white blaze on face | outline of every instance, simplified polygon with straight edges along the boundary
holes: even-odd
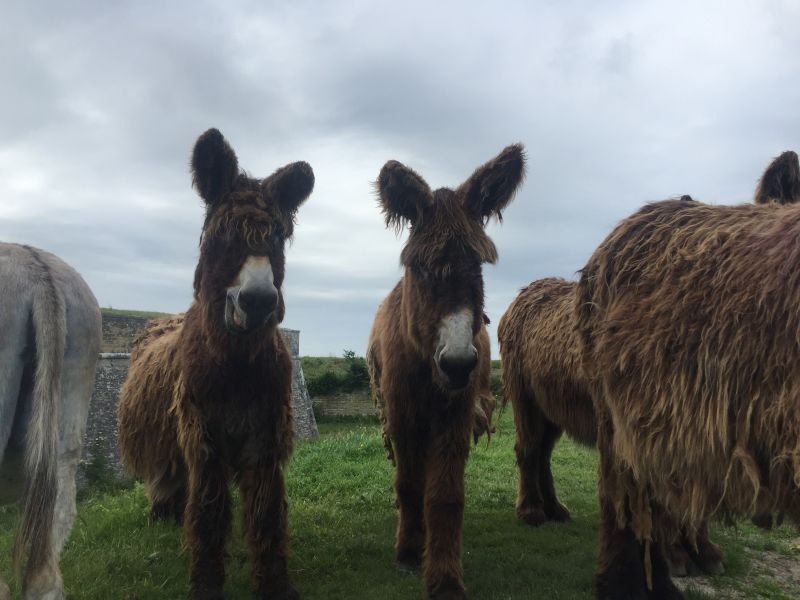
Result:
[[[451,356],[466,356],[474,353],[473,340],[473,311],[468,308],[464,308],[443,318],[439,325],[435,359],[438,361],[443,352]]]
[[[248,290],[253,291],[266,288],[274,288],[274,277],[269,257],[250,255],[245,260],[238,274],[237,279],[233,287],[238,289],[235,293],[234,308],[231,315],[234,323],[241,328],[245,327],[249,318],[244,313],[242,302],[242,294],[247,295]]]
[[[252,255],[247,257],[238,275],[236,285],[240,286],[253,285],[260,285],[267,281],[271,285],[274,281],[271,264],[268,257],[264,256],[254,256]]]

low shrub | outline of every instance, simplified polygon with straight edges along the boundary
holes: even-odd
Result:
[[[359,357],[351,350],[345,350],[343,354],[343,366],[335,369],[327,368],[318,373],[311,375],[306,375],[306,383],[309,393],[312,397],[320,395],[328,395],[338,393],[346,393],[369,388],[369,377],[364,357]]]

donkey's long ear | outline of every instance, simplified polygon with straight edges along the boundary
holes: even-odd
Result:
[[[772,201],[782,204],[794,203],[800,200],[800,164],[797,153],[790,151],[786,151],[772,161],[765,171],[756,189],[754,200],[756,204],[765,204]]]
[[[515,144],[507,147],[496,157],[477,169],[469,179],[461,185],[458,191],[464,194],[464,201],[468,209],[485,219],[495,216],[501,218],[501,212],[512,199],[523,179],[525,174],[525,158],[524,149],[521,144]]]
[[[279,169],[263,181],[262,187],[265,197],[272,199],[286,214],[294,214],[302,203],[308,198],[314,188],[315,178],[311,167],[307,162],[299,161],[285,166]]]
[[[200,136],[195,144],[191,160],[191,167],[193,184],[208,206],[217,202],[230,191],[239,173],[237,157],[227,141],[217,129],[211,128]]]
[[[430,187],[421,176],[411,169],[396,161],[387,161],[382,169],[375,184],[387,225],[400,229],[406,222],[412,224],[419,219],[424,209],[432,204],[433,196]]]

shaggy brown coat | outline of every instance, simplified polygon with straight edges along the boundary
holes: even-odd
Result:
[[[488,430],[495,402],[489,388],[490,346],[483,309],[484,296],[481,263],[495,261],[498,252],[484,230],[485,221],[499,213],[510,202],[524,175],[524,157],[521,145],[507,147],[497,158],[480,168],[456,190],[442,189],[432,192],[423,178],[394,160],[385,165],[376,183],[388,226],[411,224],[410,235],[400,257],[405,274],[378,309],[369,342],[367,357],[374,399],[380,410],[385,440],[396,465],[395,489],[400,513],[397,531],[396,564],[401,568],[412,568],[424,560],[424,577],[429,598],[466,598],[461,560],[461,538],[464,502],[464,470],[470,447],[470,434]],[[477,361],[463,389],[452,389],[443,378],[436,350],[442,322],[457,312],[469,315]]]
[[[195,300],[184,316],[154,322],[134,345],[128,377],[122,389],[118,411],[122,459],[133,474],[144,478],[154,516],[183,518],[191,560],[191,598],[222,598],[225,544],[230,532],[231,506],[229,483],[237,476],[244,504],[244,533],[252,554],[254,587],[260,598],[297,598],[287,574],[287,505],[282,470],[292,450],[291,393],[291,359],[278,329],[284,310],[281,288],[284,275],[284,242],[292,236],[295,211],[313,190],[313,173],[306,163],[289,164],[261,182],[240,173],[234,152],[217,130],[209,130],[198,139],[192,158],[193,183],[208,205],[193,288]],[[228,288],[236,282],[247,257],[268,258],[278,296],[274,309],[263,324],[248,332],[233,331],[225,318]]]
[[[797,202],[800,198],[800,162],[796,153],[792,151],[785,151],[771,162],[765,171],[756,188],[755,199],[756,204],[764,204],[770,202],[785,204]]]
[[[618,225],[588,261],[576,291],[575,306],[582,367],[588,379],[598,419],[598,446],[601,453],[600,494],[603,523],[596,589],[601,599],[640,593],[648,586],[661,597],[681,597],[666,575],[659,543],[672,541],[676,532],[660,526],[664,510],[694,534],[706,519],[719,515],[746,516],[769,511],[800,520],[800,404],[800,350],[796,334],[800,327],[800,275],[795,267],[800,259],[800,205],[709,206],[694,202],[667,201],[648,205]]]
[[[501,319],[498,330],[503,370],[503,403],[510,402],[514,411],[516,430],[515,450],[520,474],[517,503],[517,515],[526,523],[537,526],[547,520],[562,521],[569,519],[569,511],[557,500],[550,463],[553,447],[564,430],[579,443],[592,446],[596,444],[597,421],[587,383],[581,375],[578,345],[574,332],[575,324],[573,301],[576,284],[559,278],[546,278],[531,283],[515,298]],[[667,548],[671,574],[687,575],[692,562],[705,572],[719,573],[724,571],[721,550],[708,539],[708,528],[704,525],[698,532],[696,544],[684,537]],[[687,195],[681,200],[691,200]]]

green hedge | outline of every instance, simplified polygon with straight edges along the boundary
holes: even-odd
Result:
[[[308,391],[312,397],[343,393],[369,389],[369,378],[364,357],[357,357],[352,350],[345,350],[342,358],[331,357],[327,358],[317,357],[306,357],[302,358]],[[499,361],[492,361],[492,370],[490,382],[490,389],[495,396],[500,398],[502,394],[502,385],[500,373]]]
[[[357,357],[353,351],[345,350],[343,354],[343,365],[336,369],[327,368],[318,373],[306,377],[306,385],[311,396],[328,395],[336,393],[345,393],[369,388],[369,377],[364,357]]]

